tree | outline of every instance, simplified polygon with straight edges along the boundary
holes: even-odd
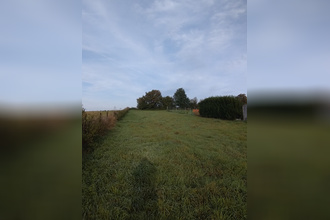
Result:
[[[162,107],[162,96],[160,91],[158,90],[153,90],[149,92],[148,92],[143,96],[137,99],[137,108],[140,109],[161,109]]]
[[[240,101],[242,102],[240,103],[244,104],[242,105],[247,104],[247,96],[244,94],[240,94],[237,96],[235,97]]]
[[[200,107],[200,103],[205,99],[200,99],[197,105],[199,110]]]
[[[174,101],[172,97],[168,96],[164,97],[163,96],[162,102],[163,106],[165,109],[170,108],[174,106]]]
[[[180,108],[184,108],[189,107],[190,100],[189,99],[186,94],[184,89],[182,88],[178,88],[173,97],[175,105],[179,107]]]
[[[147,104],[145,100],[145,97],[144,96],[137,99],[137,108],[141,110],[146,109],[147,109]]]
[[[196,109],[197,107],[198,109],[198,102],[197,97],[194,97],[194,98],[190,100],[190,108]]]

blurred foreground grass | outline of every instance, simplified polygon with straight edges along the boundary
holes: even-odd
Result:
[[[0,208],[0,219],[79,219],[81,211],[81,114],[79,109],[77,113],[64,115],[31,115],[17,116],[5,114],[0,115],[1,152],[0,161],[0,195],[1,199]]]
[[[254,219],[330,219],[330,214],[328,207],[330,200],[329,196],[330,192],[329,186],[330,182],[330,169],[328,156],[330,152],[329,148],[330,144],[329,133],[330,135],[329,109],[326,103],[318,103],[307,101],[299,103],[291,102],[275,102],[261,103],[252,106],[249,110],[248,145],[249,170],[248,173],[249,181],[248,186],[248,202],[249,218]]]

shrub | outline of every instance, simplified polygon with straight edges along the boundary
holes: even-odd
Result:
[[[129,110],[129,108],[128,107],[124,109],[119,111],[115,111],[114,114],[114,115],[117,120],[121,120],[126,114]]]
[[[124,110],[111,112],[107,111],[103,112],[99,111],[93,112],[86,112],[85,109],[82,109],[82,147],[84,151],[88,151],[93,149],[96,141],[97,139],[106,134],[106,132],[114,128],[115,125],[117,121],[118,120],[122,119],[129,110],[129,108],[125,108]]]
[[[85,109],[82,109],[82,146],[83,150],[89,150],[94,147],[93,146],[96,139],[104,135],[107,131],[112,129],[115,125],[116,123],[116,119],[113,114],[106,114],[102,115],[102,113],[96,114],[90,114],[85,111]]]
[[[199,112],[202,117],[218,118],[228,120],[234,120],[238,118],[242,119],[242,103],[237,99],[233,96],[225,96],[219,97],[210,97],[203,100],[199,103]]]

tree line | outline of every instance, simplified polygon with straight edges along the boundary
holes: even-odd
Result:
[[[200,99],[199,103],[197,97],[192,98],[194,99],[189,99],[186,94],[184,89],[182,88],[178,88],[180,89],[177,89],[173,96],[174,97],[168,96],[162,97],[161,91],[157,90],[153,90],[145,93],[145,95],[137,99],[137,108],[143,110],[150,110],[179,108],[182,109],[186,108],[190,108],[194,109],[199,108],[200,103],[204,103]],[[239,94],[239,95],[235,97],[231,97],[238,101],[242,105],[247,103],[247,98],[245,94]]]
[[[190,100],[187,96],[184,89],[180,88],[174,93],[173,97],[169,96],[162,97],[161,92],[158,90],[153,90],[145,93],[145,95],[137,99],[137,108],[143,110],[147,109],[151,110],[156,109],[161,109],[182,108],[197,108],[198,105],[196,97]]]

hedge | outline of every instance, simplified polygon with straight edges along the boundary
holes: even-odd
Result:
[[[119,111],[115,111],[114,114],[114,115],[118,121],[122,119],[130,109],[128,107],[124,109]]]
[[[222,97],[216,96],[218,97],[210,97],[203,100],[199,103],[199,112],[202,117],[217,118],[221,119],[228,120],[242,119],[243,115],[242,110],[242,103],[238,99],[233,96],[220,96]]]
[[[129,110],[129,108],[125,108],[125,109],[118,111],[116,111],[112,114],[104,113],[103,115],[101,111],[94,114],[89,114],[84,110],[86,109],[82,109],[82,149],[87,152],[92,150],[95,146],[96,142],[96,140],[102,136],[104,136],[107,132],[108,131],[115,127],[116,122],[124,117],[125,115]]]

